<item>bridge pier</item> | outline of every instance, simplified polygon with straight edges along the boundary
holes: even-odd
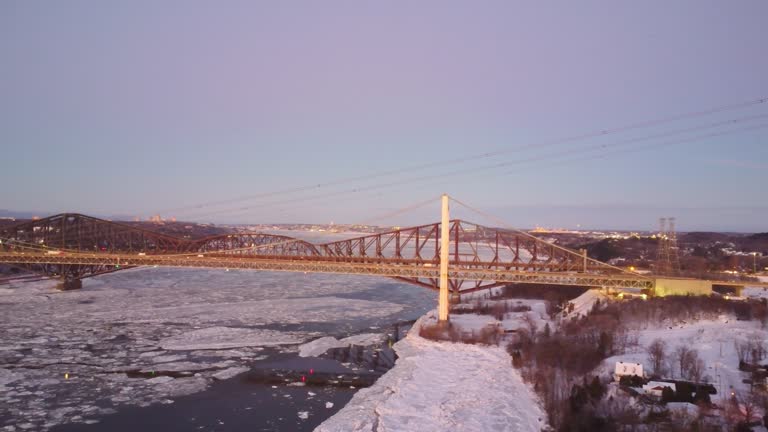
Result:
[[[459,304],[461,301],[461,297],[459,293],[454,291],[454,292],[451,293],[450,298],[450,304],[455,305],[455,304]]]
[[[82,288],[82,279],[63,279],[57,286],[56,288],[61,291],[77,290]]]

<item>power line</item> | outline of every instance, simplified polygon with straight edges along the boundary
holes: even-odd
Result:
[[[596,155],[588,155],[585,157],[572,158],[559,161],[568,163],[573,162],[601,159],[612,156],[623,154],[635,153],[655,148],[676,145],[685,144],[706,139],[754,130],[764,129],[768,128],[768,123],[739,128],[726,131],[711,133],[678,140],[659,143],[654,143],[627,149],[620,149]],[[509,171],[503,174],[513,174],[517,171]]]
[[[481,170],[496,170],[514,165],[543,161],[548,159],[587,152],[598,151],[604,152],[606,150],[671,136],[720,127],[726,125],[768,118],[768,114],[743,117],[709,124],[680,129],[643,137],[635,138],[607,144],[596,144],[538,155],[523,159],[519,159],[447,172],[414,177],[396,181],[326,193],[307,197],[288,198],[283,200],[256,203],[243,207],[214,210],[197,215],[196,217],[235,213],[250,210],[257,206],[271,206],[329,198],[350,194],[388,188],[394,186],[410,184],[434,179],[463,176]],[[669,141],[638,147],[643,149],[685,143],[752,129],[754,128],[738,128],[731,130],[696,136],[675,141]]]
[[[241,197],[161,210],[154,213],[161,213],[176,212],[189,209],[199,209],[272,196],[283,195],[313,190],[350,183],[363,180],[369,180],[382,177],[439,166],[451,165],[495,157],[500,155],[532,148],[539,148],[604,136],[639,129],[646,128],[683,120],[734,110],[746,108],[765,103],[768,98],[760,98],[740,103],[724,105],[704,110],[690,112],[626,125],[612,128],[597,130],[577,135],[534,144],[528,144],[517,148],[500,150],[478,154],[442,161],[431,162],[414,166],[345,178],[338,180],[255,194]]]
[[[670,146],[684,144],[710,138],[748,131],[768,128],[768,124],[761,124],[753,126],[740,128],[697,136],[673,141],[668,141],[660,143],[654,143],[644,146],[626,149],[622,149],[594,154],[585,155],[553,161],[550,165],[560,165],[568,163],[579,162],[603,159],[613,156],[623,154],[635,153],[657,147]],[[455,175],[463,177],[469,176],[478,177],[485,177],[499,174],[493,172],[473,170],[471,173],[462,173]],[[415,185],[408,183],[403,184],[410,189],[421,188],[441,184],[445,184],[441,181],[437,182],[431,182],[419,185]],[[502,175],[506,175],[519,173],[522,170],[518,170],[502,173]],[[381,192],[369,197],[378,197],[383,196]],[[357,195],[347,199],[361,199]],[[532,169],[536,166],[528,166],[524,168]],[[298,208],[309,207],[307,206],[299,206]]]

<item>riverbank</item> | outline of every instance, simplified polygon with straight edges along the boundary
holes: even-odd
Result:
[[[536,395],[524,382],[516,370],[512,368],[510,356],[501,347],[430,341],[419,336],[419,330],[424,322],[434,319],[434,310],[418,320],[406,337],[393,346],[399,358],[394,367],[371,386],[356,393],[345,407],[317,428],[318,432],[352,431],[356,432],[413,430],[419,432],[452,430],[473,431],[539,431],[547,425],[545,414],[537,402]]]

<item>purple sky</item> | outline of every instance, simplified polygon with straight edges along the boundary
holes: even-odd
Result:
[[[2,148],[0,208],[46,212],[74,211],[106,215],[173,216],[215,222],[364,222],[445,192],[521,227],[544,226],[653,229],[659,216],[677,216],[680,230],[768,231],[768,102],[598,137],[547,145],[539,143],[768,97],[767,1],[678,1],[480,2],[291,2],[103,1],[0,2],[0,141]],[[428,223],[438,219],[436,204],[379,223]],[[208,203],[321,184],[313,189],[215,205]],[[456,215],[482,224],[489,221],[461,210]],[[400,169],[404,171],[368,179],[359,177]],[[471,157],[497,151],[495,157]]]

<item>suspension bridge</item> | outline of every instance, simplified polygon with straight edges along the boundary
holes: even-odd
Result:
[[[0,229],[0,263],[12,264],[62,280],[61,289],[78,289],[83,278],[140,266],[209,268],[383,276],[439,291],[440,318],[447,319],[449,294],[457,299],[463,294],[509,284],[543,284],[643,290],[650,295],[668,293],[675,288],[706,292],[712,288],[712,281],[661,278],[637,274],[588,257],[585,251],[575,251],[550,243],[519,230],[487,227],[449,217],[449,198],[443,195],[441,222],[366,235],[328,243],[316,244],[287,236],[250,232],[219,235],[193,240],[180,238],[80,214],[68,213],[20,223]]]

